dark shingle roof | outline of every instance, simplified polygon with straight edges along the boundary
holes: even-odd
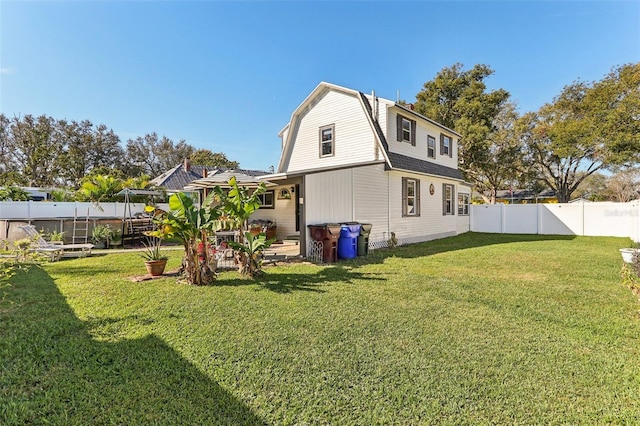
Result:
[[[226,171],[234,169],[217,169],[212,167],[197,165],[191,165],[189,172],[185,171],[184,167],[182,164],[153,179],[155,185],[164,187],[167,191],[181,191],[184,187],[188,185],[193,181],[204,177],[204,171],[207,170],[209,176],[220,171]],[[259,170],[253,170],[235,169],[240,172],[250,176],[259,176],[266,175],[267,172]]]
[[[367,111],[373,122],[376,133],[382,144],[390,163],[387,167],[394,169],[399,169],[439,176],[462,180],[464,179],[462,173],[457,169],[448,167],[432,162],[415,158],[392,152],[390,152],[388,143],[377,120],[373,117],[372,108],[366,96],[360,91],[360,95]]]
[[[459,170],[428,161],[415,158],[391,152],[387,152],[388,156],[393,168],[433,175],[438,176],[447,177],[460,180],[464,179],[462,174]]]

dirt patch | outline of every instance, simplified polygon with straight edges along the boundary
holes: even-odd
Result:
[[[144,281],[164,278],[171,277],[176,277],[180,276],[180,270],[179,268],[174,270],[166,272],[159,276],[153,276],[149,274],[141,275],[140,275],[129,277],[129,280],[133,282],[140,282]]]

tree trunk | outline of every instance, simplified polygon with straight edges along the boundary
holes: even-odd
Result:
[[[192,285],[206,285],[213,284],[216,279],[215,266],[212,270],[209,260],[208,249],[205,245],[203,248],[203,254],[199,253],[198,248],[197,241],[193,240],[185,244],[185,255],[183,259],[183,269],[187,282]]]

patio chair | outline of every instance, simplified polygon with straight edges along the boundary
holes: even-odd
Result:
[[[29,238],[32,238],[36,246],[33,251],[50,254],[51,261],[59,260],[62,257],[84,257],[91,254],[91,249],[95,246],[92,244],[53,244],[45,241],[33,225],[23,225],[18,227],[26,233]]]

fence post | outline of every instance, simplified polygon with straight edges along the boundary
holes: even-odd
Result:
[[[541,209],[542,203],[536,203],[536,226],[537,234],[542,234],[543,231],[542,226],[542,220]]]

